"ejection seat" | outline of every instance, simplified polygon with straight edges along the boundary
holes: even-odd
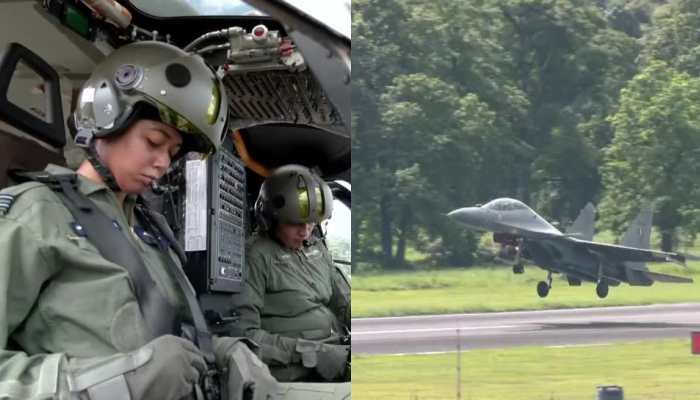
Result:
[[[41,170],[49,163],[67,165],[63,153],[66,140],[59,77],[55,70],[45,61],[27,48],[17,43],[10,43],[0,57],[0,189],[15,183],[11,177],[11,172],[20,170],[31,171]]]

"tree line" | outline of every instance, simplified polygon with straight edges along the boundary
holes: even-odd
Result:
[[[598,228],[620,233],[641,207],[652,201],[656,209],[654,222],[662,237],[662,249],[671,250],[680,238],[693,238],[700,227],[700,22],[700,0],[440,0],[353,0],[353,111],[352,132],[354,208],[353,213],[353,260],[389,268],[405,266],[409,247],[428,253],[441,265],[473,265],[478,238],[445,218],[447,211],[504,196],[519,198],[549,219],[567,224],[589,200],[599,206]]]

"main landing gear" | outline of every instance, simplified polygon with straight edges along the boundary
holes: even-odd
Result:
[[[513,265],[513,273],[516,274],[520,274],[524,273],[524,265],[520,263],[518,264]]]
[[[537,292],[540,298],[546,298],[552,286],[552,273],[553,272],[549,271],[547,277],[547,281],[542,281],[538,282],[537,287]]]
[[[608,295],[609,291],[609,287],[607,281],[603,277],[603,264],[599,262],[598,266],[597,283],[596,288],[596,292],[599,298],[603,299]]]
[[[596,292],[599,298],[603,299],[604,298],[608,295],[609,291],[609,287],[607,283],[603,280],[602,280],[597,283],[596,288]]]
[[[548,271],[547,277],[546,281],[542,281],[538,282],[537,287],[537,293],[540,298],[544,298],[547,297],[552,287],[552,272]],[[607,280],[602,275],[602,268],[599,272],[599,275],[596,287],[596,293],[598,297],[602,299],[607,297],[609,293],[609,285]]]

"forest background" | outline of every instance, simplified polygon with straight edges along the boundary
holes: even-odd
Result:
[[[444,217],[448,211],[505,196],[521,199],[545,217],[565,227],[589,200],[598,206],[598,229],[618,234],[647,201],[655,204],[654,224],[664,251],[694,240],[700,224],[700,0],[440,0],[353,0],[353,133],[352,137],[354,201],[352,235],[354,272],[407,268],[407,252],[414,250],[427,255],[424,264],[471,267],[479,261],[477,250],[479,236],[465,230]]]

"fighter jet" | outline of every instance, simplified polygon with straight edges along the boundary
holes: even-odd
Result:
[[[583,281],[596,282],[596,294],[601,298],[608,296],[609,286],[617,286],[622,282],[635,286],[651,286],[655,281],[681,283],[691,283],[692,279],[648,271],[645,262],[674,262],[685,266],[685,258],[682,254],[649,250],[649,242],[652,213],[650,209],[643,210],[631,225],[623,237],[621,246],[592,241],[594,230],[595,210],[590,203],[586,206],[566,233],[561,232],[521,201],[509,198],[498,198],[478,207],[467,207],[451,211],[448,216],[472,229],[493,232],[493,240],[514,256],[515,263],[513,269],[514,273],[523,273],[523,262],[528,261],[548,271],[546,281],[540,281],[537,286],[537,292],[540,297],[546,297],[552,286],[552,273],[564,273],[570,286],[579,286]]]

